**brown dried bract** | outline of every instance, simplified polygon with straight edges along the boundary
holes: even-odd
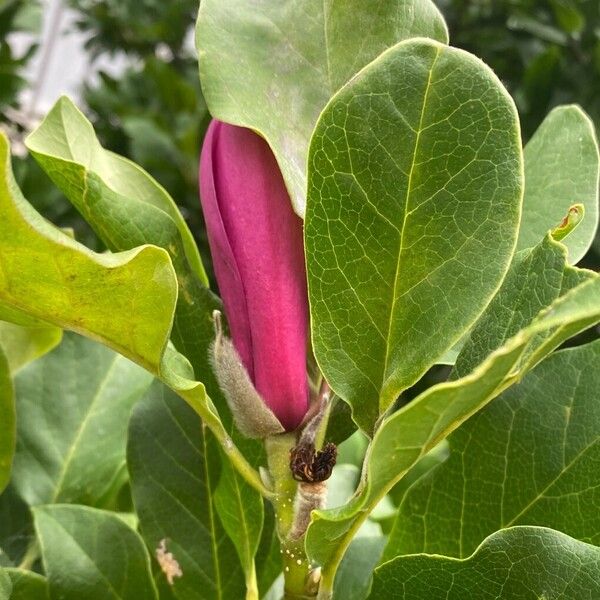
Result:
[[[321,451],[316,451],[314,445],[298,445],[290,451],[290,467],[293,477],[297,481],[312,483],[321,482],[326,480],[330,477],[337,458],[337,447],[332,443],[327,443]]]

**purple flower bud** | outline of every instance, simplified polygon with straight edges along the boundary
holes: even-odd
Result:
[[[215,272],[230,328],[233,343],[256,389],[286,430],[293,430],[300,424],[308,408],[308,386],[306,364],[308,305],[303,247],[302,221],[294,212],[279,168],[267,142],[252,131],[213,120],[208,129],[203,146],[200,164],[200,184],[201,200]]]

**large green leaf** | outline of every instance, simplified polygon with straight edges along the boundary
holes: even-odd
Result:
[[[525,192],[523,202],[523,211],[518,243],[518,250],[533,247],[551,229],[556,227],[572,205],[581,203],[585,208],[585,217],[574,231],[565,238],[564,243],[567,247],[569,263],[575,264],[582,258],[593,242],[598,223],[598,196],[600,169],[600,162],[594,124],[580,108],[572,105],[555,108],[547,117],[525,147]]]
[[[213,502],[213,496],[219,473],[219,456],[214,443],[196,415],[168,389],[156,381],[147,398],[135,407],[130,423],[127,455],[134,502],[144,537],[149,548],[156,549],[163,538],[181,567],[183,576],[173,580],[173,593],[180,600],[199,600],[243,597],[244,577],[236,551],[220,523]]]
[[[141,398],[152,382],[152,376],[146,371],[108,348],[74,334],[66,334],[61,345],[55,350],[22,370],[16,378],[17,416],[17,447],[13,476],[14,485],[29,505],[63,502],[100,506],[125,478],[125,455],[127,424],[130,411],[137,400]]]
[[[373,590],[370,598],[392,600],[496,600],[500,599],[537,600],[591,600],[600,597],[600,548],[580,542],[554,530],[535,527],[516,527],[498,532],[487,538],[471,557],[460,560],[440,556],[418,555],[399,557],[376,569]]]
[[[12,588],[12,594],[9,596],[10,600],[49,600],[47,580],[44,577],[34,572],[16,568],[7,568],[3,570],[11,580]]]
[[[42,552],[43,563],[48,580],[51,600],[132,600],[157,600],[157,594],[151,573],[149,556],[139,535],[113,513],[81,506],[56,504],[36,507],[34,511],[35,524]]]
[[[0,600],[10,600],[12,589],[12,583],[10,578],[8,574],[2,569],[0,569]]]
[[[540,525],[554,528],[585,542],[600,544],[600,476],[600,404],[596,395],[600,385],[600,341],[554,354],[527,375],[521,384],[508,390],[449,437],[450,458],[410,489],[401,506],[386,552],[386,557],[422,552],[464,557],[470,554],[485,537],[496,530],[514,525]]]
[[[178,291],[177,280],[169,255],[164,249],[153,246],[146,246],[117,254],[96,254],[74,241],[47,222],[25,201],[11,172],[7,138],[0,133],[0,305],[16,311],[77,332],[106,344],[161,378],[193,407],[227,450],[230,459],[245,473],[248,480],[257,488],[264,488],[256,473],[250,469],[242,455],[234,445],[202,383],[194,380],[194,371],[188,360],[168,344]],[[199,320],[207,327],[208,319],[205,306],[199,306]],[[194,345],[193,331],[187,336]]]
[[[220,301],[206,288],[207,280],[194,240],[175,204],[165,190],[142,169],[130,161],[102,148],[94,132],[92,125],[68,98],[63,97],[56,104],[39,127],[27,139],[27,146],[43,168],[76,207],[111,251],[125,251],[144,244],[153,244],[168,250],[177,274],[179,291],[172,336],[174,344],[192,362],[198,378],[209,385],[209,390],[213,395],[215,390],[212,373],[208,366],[208,347],[214,335],[211,317],[213,310],[220,308]]]
[[[0,492],[2,492],[10,480],[16,441],[16,419],[13,384],[8,361],[0,345]]]
[[[600,277],[595,277],[577,287],[557,300],[530,325],[511,338],[470,374],[460,379],[439,384],[430,388],[400,410],[384,420],[375,435],[367,453],[362,481],[358,491],[349,503],[337,509],[313,513],[313,520],[307,533],[307,548],[310,556],[324,565],[324,571],[330,578],[353,534],[382,497],[424,455],[455,429],[505,389],[524,375],[526,371],[564,340],[600,320]],[[545,337],[548,331],[553,332],[549,338]],[[521,362],[524,353],[528,358]]]
[[[192,272],[206,284],[207,279],[195,242],[178,208],[166,191],[148,173],[131,161],[102,148],[90,123],[68,97],[61,97],[39,126],[26,138],[26,145],[39,164],[82,214],[112,250],[127,250],[147,243],[167,248],[182,281]]]
[[[196,32],[202,89],[211,113],[215,118],[255,130],[266,139],[276,156],[297,212],[303,216],[306,199],[306,165],[310,137],[322,109],[333,94],[363,67],[395,43],[416,36],[430,37],[446,43],[448,34],[443,18],[430,0],[346,0],[342,2],[315,0],[299,0],[291,3],[278,0],[261,0],[251,3],[244,1],[202,0]]]
[[[21,326],[0,320],[0,345],[4,350],[9,363],[10,371],[14,374],[25,365],[50,351],[60,343],[62,336],[62,329],[44,324],[33,324],[29,326]]]
[[[8,142],[5,136],[0,135],[0,303],[68,329],[74,330],[99,340],[150,369],[159,364],[168,339],[177,295],[177,284],[167,251],[151,246],[147,246],[118,254],[95,254],[52,226],[33,210],[23,197],[12,176]]]
[[[465,333],[497,289],[510,262],[517,233],[522,187],[522,165],[518,120],[514,104],[492,71],[471,54],[420,38],[398,44],[370,64],[332,99],[320,117],[311,142],[305,236],[315,356],[333,389],[352,404],[354,420],[369,432],[380,412],[388,408],[401,391],[413,384]]]

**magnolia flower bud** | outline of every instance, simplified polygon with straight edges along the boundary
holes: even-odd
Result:
[[[201,200],[215,272],[232,336],[233,346],[258,394],[286,431],[294,430],[301,422],[308,408],[309,397],[306,367],[306,354],[308,323],[308,306],[301,220],[293,212],[284,182],[273,154],[265,141],[251,130],[213,121],[206,134],[200,164],[200,184]],[[228,381],[226,395],[239,392],[238,382],[233,383],[231,377],[240,377],[234,366],[232,373],[216,373],[220,382]],[[228,398],[233,411],[240,413],[241,398]],[[215,356],[215,368],[231,368],[234,360],[228,355],[228,367]],[[237,421],[243,420],[245,415],[237,414]]]

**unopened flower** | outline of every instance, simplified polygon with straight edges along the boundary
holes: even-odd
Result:
[[[250,130],[214,121],[210,124],[203,146],[200,167],[200,185],[201,199],[215,272],[229,324],[233,345],[217,340],[214,359],[216,373],[240,429],[253,437],[264,437],[265,431],[255,431],[257,419],[264,419],[264,406],[253,406],[258,401],[265,404],[276,418],[280,431],[296,429],[308,410],[309,397],[306,364],[308,321],[308,306],[301,219],[295,215],[277,163],[266,141]],[[239,356],[249,381],[245,383],[232,362]],[[254,395],[247,389],[251,382],[255,391]]]

